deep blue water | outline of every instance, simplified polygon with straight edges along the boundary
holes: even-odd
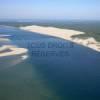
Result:
[[[5,69],[1,70],[0,71],[0,100],[100,100],[100,53],[93,50],[73,43],[62,39],[49,36],[43,35],[38,34],[20,30],[16,28],[11,27],[7,27],[1,26],[0,29],[0,33],[7,35],[12,35],[7,37],[11,40],[11,45],[16,45],[20,47],[27,48],[29,57],[25,60],[21,62],[19,62],[19,56],[6,58],[0,58],[0,63],[1,63],[0,67]],[[14,62],[18,62],[18,63],[12,66],[9,65]],[[1,42],[0,45],[1,45],[5,44]]]

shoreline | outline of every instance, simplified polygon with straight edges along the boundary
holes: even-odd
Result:
[[[73,36],[83,34],[85,34],[85,32],[77,31],[76,30],[64,29],[53,27],[49,27],[39,26],[34,25],[30,26],[20,27],[20,29],[32,32],[37,32],[35,33],[40,34],[52,36],[64,39],[75,43],[81,45],[92,49],[96,51],[100,52],[100,42],[98,42],[92,37],[85,39],[77,38],[73,38]]]
[[[9,40],[5,34],[4,38],[0,38],[0,44],[1,42],[0,49],[0,62],[1,60],[0,64],[1,66],[0,67],[0,71],[4,70],[13,66],[19,63],[20,63],[28,58],[28,53],[27,55],[28,50],[26,48],[22,48],[18,47],[17,46],[12,44],[10,38]]]
[[[28,50],[24,48],[19,48],[15,46],[9,45],[4,45],[0,47],[0,52],[1,52],[3,53],[0,53],[0,57],[10,56],[23,54],[27,53]],[[6,50],[10,50],[10,51],[2,52],[4,51]]]
[[[20,48],[16,46],[9,43],[8,42],[12,42],[9,40],[11,39],[6,38],[2,38],[2,36],[1,34],[0,41],[0,42],[4,43],[7,42],[6,44],[1,45],[0,48],[0,59],[2,57],[11,56],[25,54],[27,54],[28,50],[25,48]],[[22,56],[22,59],[26,58]],[[4,35],[4,36],[8,37],[5,35]]]

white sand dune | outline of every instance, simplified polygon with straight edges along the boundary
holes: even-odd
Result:
[[[60,38],[71,41],[72,42],[85,46],[90,48],[96,51],[100,52],[100,42],[98,42],[92,37],[91,37],[87,39],[76,38],[72,38],[72,36],[83,34],[86,34],[83,32],[77,31],[75,30],[63,29],[52,27],[46,27],[33,25],[32,26],[20,27],[20,29],[27,30],[27,31],[36,32],[38,34],[40,34],[52,36]]]

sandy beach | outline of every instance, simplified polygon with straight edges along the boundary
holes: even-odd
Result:
[[[83,46],[90,48],[96,51],[100,52],[100,42],[98,42],[92,37],[86,39],[78,38],[71,38],[76,35],[85,34],[85,32],[76,31],[76,30],[62,29],[54,27],[49,27],[39,26],[34,25],[30,26],[20,27],[20,29],[29,31],[33,32],[37,32],[35,33],[40,34],[52,36],[60,38],[71,41],[72,42],[76,43]]]
[[[23,48],[19,48],[15,46],[9,45],[5,45],[1,47],[0,48],[0,52],[3,52],[1,53],[0,53],[0,57],[10,56],[23,54],[27,53],[27,49]],[[6,52],[4,52],[2,51],[6,51],[4,50],[10,50]]]
[[[17,55],[25,54],[29,51],[28,50],[24,48],[20,48],[14,45],[7,44],[3,44],[5,45],[0,46],[0,57],[3,57]],[[0,42],[4,43],[3,42],[5,43],[6,41],[7,43],[10,42],[10,39],[4,38],[0,38]]]

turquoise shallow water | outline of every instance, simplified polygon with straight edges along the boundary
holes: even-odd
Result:
[[[100,53],[93,50],[61,39],[49,36],[46,36],[38,34],[20,30],[16,28],[10,27],[1,26],[0,29],[0,33],[7,35],[12,35],[7,37],[11,40],[11,45],[16,45],[20,47],[27,48],[29,57],[25,60],[21,62],[20,56],[8,57],[0,58],[0,68],[5,68],[2,70],[0,70],[0,100],[99,100],[100,98],[100,68]],[[0,45],[8,44],[0,42]],[[12,63],[15,62],[17,63]]]

